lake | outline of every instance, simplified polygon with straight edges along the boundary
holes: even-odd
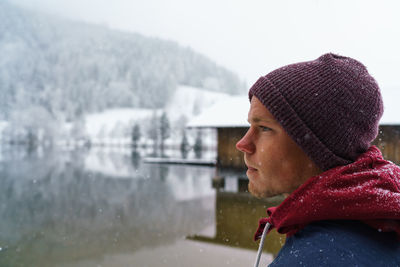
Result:
[[[265,216],[265,208],[279,203],[282,199],[257,200],[246,191],[247,183],[244,172],[229,170],[220,170],[213,166],[143,163],[143,155],[131,152],[129,148],[98,148],[71,150],[67,149],[26,151],[23,147],[2,146],[0,156],[0,266],[176,266],[253,266],[258,244],[252,240],[259,218]],[[273,231],[268,235],[262,261],[263,267],[274,258],[285,238]],[[216,156],[212,153],[202,153],[207,157]]]

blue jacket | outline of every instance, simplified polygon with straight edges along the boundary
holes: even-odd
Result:
[[[386,266],[400,266],[400,242],[397,238],[396,234],[392,232],[383,233],[361,222],[357,221],[333,220],[335,221],[325,221],[315,222],[308,225],[306,227],[287,239],[285,244],[273,262],[269,265],[270,267],[287,266]]]

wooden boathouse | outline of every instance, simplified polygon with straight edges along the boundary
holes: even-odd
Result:
[[[187,126],[189,128],[196,128],[200,130],[205,129],[215,129],[217,138],[217,166],[241,169],[245,168],[243,157],[242,153],[236,149],[235,144],[246,132],[249,125],[247,121],[247,117],[250,105],[249,101],[246,95],[229,97],[217,103],[190,121]]]

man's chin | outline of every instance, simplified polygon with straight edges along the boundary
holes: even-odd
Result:
[[[279,195],[279,193],[275,193],[268,190],[261,190],[257,188],[250,182],[249,181],[248,187],[248,191],[255,197],[259,199],[263,198],[267,198],[272,197],[278,195]]]

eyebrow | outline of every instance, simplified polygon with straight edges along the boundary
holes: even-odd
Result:
[[[247,120],[250,124],[251,122],[255,123],[264,122],[276,124],[277,122],[277,121],[271,118],[264,118],[254,117],[252,118],[248,118],[248,120]]]

